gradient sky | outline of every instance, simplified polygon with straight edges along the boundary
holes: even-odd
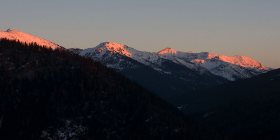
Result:
[[[84,48],[93,47],[104,41],[114,41],[119,42],[140,50],[149,51],[158,51],[163,48],[168,47],[183,51],[195,51],[193,52],[207,51],[229,55],[245,55],[250,56],[262,62],[265,66],[280,67],[280,0],[1,0],[0,7],[0,29],[15,28],[50,40],[68,48],[73,47]]]

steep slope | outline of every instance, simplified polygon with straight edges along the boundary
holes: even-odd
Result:
[[[55,50],[45,49],[33,44],[29,45],[25,45],[14,41],[0,40],[0,123],[0,139],[59,139],[112,139],[116,140],[133,139],[188,139],[190,132],[183,115],[175,110],[166,103],[129,80],[109,69],[93,61],[62,50]]]
[[[208,70],[213,74],[217,75],[232,81],[240,79],[244,79],[252,77],[266,72],[270,70],[270,68],[265,67],[259,62],[249,57],[243,56],[228,56],[216,54],[205,52],[200,53],[182,52],[169,48],[166,48],[162,50],[157,53],[164,58],[172,61],[176,63],[181,64],[189,68],[195,69],[198,70],[202,68],[204,68]]]
[[[242,80],[226,84],[221,86],[196,93],[196,97],[192,97],[192,102],[188,102],[188,106],[184,109],[187,114],[196,114],[194,118],[198,123],[202,130],[213,130],[207,136],[216,140],[221,139],[227,139],[231,140],[238,139],[253,139],[264,140],[268,139],[272,140],[276,140],[280,138],[278,131],[280,124],[280,74],[280,69],[277,69],[250,79]]]
[[[0,29],[0,39],[5,39],[17,41],[24,43],[31,44],[31,43],[35,43],[39,45],[39,46],[43,46],[47,48],[58,49],[56,48],[61,48],[60,46],[52,42],[38,37],[33,35],[16,30],[10,29],[9,29],[5,31],[1,31]]]
[[[112,57],[112,55],[116,55],[115,54],[123,56],[134,60],[145,65],[151,66],[155,69],[161,71],[160,68],[158,68],[160,64],[163,60],[156,54],[154,53],[138,51],[139,50],[134,49],[123,44],[118,43],[114,42],[106,42],[99,44],[97,47],[93,48],[86,49],[80,53],[83,56],[87,55],[91,55],[94,58],[98,59],[98,58],[102,59],[105,57]],[[123,69],[123,67],[119,67],[117,63],[116,62],[116,66],[110,66],[116,69]],[[124,60],[120,60],[121,63]]]
[[[214,75],[207,71],[202,71],[198,72],[178,64],[166,59],[161,58],[158,54],[154,53],[146,52],[139,51],[122,44],[111,42],[104,42],[94,48],[91,48],[80,51],[79,54],[82,56],[88,57],[94,60],[98,61],[107,66],[115,69],[127,77],[160,96],[175,104],[176,100],[176,96],[187,93],[191,91],[196,90],[200,88],[214,86],[228,81],[224,79]]]

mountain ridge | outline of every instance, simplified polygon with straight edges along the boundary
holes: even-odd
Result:
[[[83,50],[71,49],[69,50],[84,57],[87,57],[99,62],[106,66],[114,69],[130,79],[136,82],[150,91],[154,93],[173,104],[176,104],[176,98],[178,95],[187,94],[192,91],[200,88],[217,85],[218,85],[228,81],[221,77],[216,76],[212,74],[208,71],[202,68],[199,72],[168,60],[161,57],[155,53],[147,52],[142,52],[122,44],[117,45],[112,47],[113,43],[104,42],[106,43],[102,43],[96,47]],[[125,55],[129,53],[129,56]],[[123,52],[127,52],[123,54]]]
[[[20,31],[16,29],[7,29],[6,31],[0,30],[0,39],[5,39],[18,41],[20,42],[29,44],[34,43],[39,44],[37,45],[42,46],[48,48],[55,49],[62,48],[62,47],[50,41],[39,37],[31,34]]]
[[[160,70],[159,65],[161,65],[162,59],[169,60],[173,62],[187,67],[196,70],[201,69],[205,69],[209,71],[213,74],[227,79],[233,81],[239,79],[249,78],[256,75],[267,72],[272,69],[264,66],[261,63],[248,56],[238,56],[240,55],[230,56],[222,55],[213,53],[205,52],[196,53],[176,51],[175,49],[170,48],[166,48],[157,52],[150,52],[140,51],[130,47],[126,45],[115,42],[105,42],[100,44],[96,47],[88,49],[81,51],[81,55],[84,55],[93,51],[101,53],[105,53],[105,49],[110,53],[117,53],[126,57],[131,58],[143,64],[148,65],[157,70]]]
[[[259,62],[249,57],[236,55],[237,56],[229,56],[212,53],[207,52],[195,53],[178,51],[172,48],[165,48],[157,52],[150,52],[140,51],[133,48],[127,46],[127,45],[116,42],[107,41],[100,44],[96,47],[88,50],[96,50],[101,52],[105,49],[114,53],[118,53],[127,57],[129,57],[137,61],[146,65],[157,65],[161,62],[155,62],[162,58],[170,60],[178,64],[184,65],[189,68],[194,68],[201,67],[205,68],[214,74],[225,78],[229,80],[233,81],[240,78],[244,78],[245,77],[239,77],[235,74],[227,76],[228,75],[222,75],[214,71],[222,67],[228,68],[233,69],[234,66],[228,66],[233,65],[243,68],[247,68],[253,70],[257,70],[256,74],[257,73],[264,72],[272,69],[265,67]],[[41,46],[45,46],[45,47],[54,49],[61,48],[60,46],[52,42],[30,34],[20,31],[16,29],[8,29],[5,31],[0,30],[0,38],[5,38],[11,40],[16,40],[28,44],[32,43],[36,43]],[[249,78],[255,75],[253,74],[247,74],[245,78]],[[242,74],[237,68],[233,70],[235,70]],[[227,71],[227,68],[222,70]],[[157,66],[153,68],[158,69]],[[226,63],[230,65],[226,65]],[[214,63],[212,62],[217,61]]]

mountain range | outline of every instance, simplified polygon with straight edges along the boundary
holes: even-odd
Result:
[[[213,53],[205,52],[198,53],[186,52],[177,51],[171,48],[166,48],[156,53],[150,52],[146,52],[137,50],[126,45],[114,42],[104,42],[96,47],[82,50],[83,49],[69,49],[72,50],[76,50],[75,52],[83,56],[88,55],[100,61],[104,59],[109,56],[109,54],[113,55],[114,54],[122,55],[122,56],[130,58],[138,62],[151,67],[156,70],[160,72],[167,74],[171,72],[165,70],[161,68],[163,61],[168,60],[194,70],[198,71],[202,73],[207,70],[213,74],[231,81],[247,78],[266,72],[271,69],[262,65],[261,63],[249,57],[236,55],[237,56],[229,56],[221,55]],[[40,46],[42,46],[53,49],[62,48],[62,47],[52,42],[30,34],[13,29],[9,29],[5,31],[0,31],[0,38],[4,38],[10,40],[15,40],[20,42],[29,44],[31,43],[35,43]],[[116,69],[120,69],[120,70],[128,68],[130,66],[122,66],[121,62],[117,63],[110,63],[106,66]]]
[[[170,74],[172,72],[164,69],[163,63],[166,61],[170,61],[174,63],[179,65],[184,66],[189,69],[194,70],[202,74],[207,71],[215,75],[226,79],[232,81],[240,79],[249,78],[269,70],[269,68],[264,66],[259,62],[249,57],[245,56],[228,56],[211,53],[207,52],[197,53],[185,52],[177,51],[171,48],[166,48],[156,53],[140,51],[122,44],[113,42],[104,42],[96,47],[83,50],[79,50],[80,55],[85,56],[89,56],[99,61],[108,60],[108,57],[114,57],[115,54],[121,55],[125,57],[130,58],[140,63],[150,67],[162,73]],[[108,63],[107,66],[116,69],[122,70],[128,68],[132,68],[128,66],[130,65],[123,66],[119,60],[119,63]]]
[[[249,78],[266,72],[270,70],[270,68],[264,66],[259,62],[249,57],[243,56],[229,56],[221,55],[205,52],[199,53],[181,52],[170,48],[166,48],[158,52],[148,52],[140,51],[122,44],[111,42],[104,42],[93,48],[83,49],[68,49],[71,51],[82,56],[90,58],[118,71],[130,79],[134,81],[173,104],[179,106],[177,101],[179,96],[184,95],[190,95],[195,91],[199,89],[213,87],[232,81]]]
[[[10,30],[0,32],[0,139],[117,139],[155,139],[232,140],[238,139],[279,140],[280,113],[279,108],[280,104],[280,69],[274,70],[247,56],[228,56],[205,52],[197,53],[177,51],[171,48],[166,48],[157,52],[148,52],[140,51],[122,44],[113,42],[104,42],[95,47],[86,49],[75,48],[67,49],[47,40],[16,30]],[[160,97],[173,104],[172,106],[158,97]]]
[[[110,68],[114,69],[122,74],[126,77],[173,104],[178,106],[177,101],[178,97],[184,95],[188,95],[199,89],[217,86],[230,81],[249,78],[266,72],[272,69],[262,65],[261,63],[249,57],[243,56],[228,56],[205,52],[197,53],[185,52],[177,51],[171,48],[166,48],[157,52],[150,52],[140,51],[126,45],[114,42],[104,42],[95,47],[86,49],[75,48],[67,49],[70,51],[81,56],[90,58],[101,63]],[[57,48],[66,49],[50,41],[17,30],[7,29],[9,30],[0,32],[0,38],[5,38],[11,40],[16,40],[26,44],[35,43],[46,48],[59,49]]]

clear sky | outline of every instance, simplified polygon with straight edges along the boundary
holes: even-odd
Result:
[[[265,65],[273,67],[280,67],[280,0],[0,0],[0,29],[14,28],[43,37],[68,48],[73,47],[84,48],[93,47],[104,41],[114,41],[119,42],[140,50],[149,51],[158,51],[163,48],[168,47],[183,51],[195,51],[193,52],[207,51],[229,55],[248,55],[260,61]]]

